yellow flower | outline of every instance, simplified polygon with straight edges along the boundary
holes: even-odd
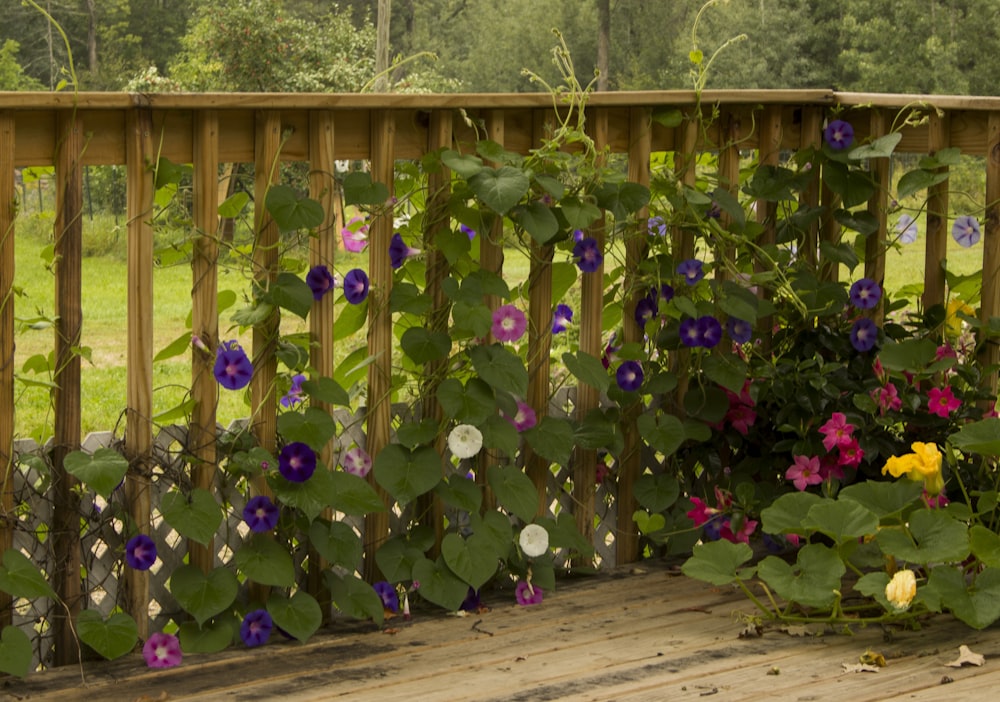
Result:
[[[904,569],[896,572],[886,587],[885,592],[886,598],[895,609],[900,612],[908,609],[914,598],[916,593],[916,580],[914,572],[908,569]]]
[[[957,337],[961,334],[963,321],[957,314],[960,312],[968,316],[975,316],[975,312],[971,307],[961,300],[957,298],[952,298],[949,302],[946,310],[945,327],[946,333],[951,337]]]
[[[932,495],[938,495],[943,488],[943,479],[941,475],[942,456],[936,444],[919,442],[914,442],[911,446],[913,453],[889,458],[882,470],[882,474],[890,473],[894,477],[900,477],[906,475],[911,479],[917,481],[922,480],[928,493]]]

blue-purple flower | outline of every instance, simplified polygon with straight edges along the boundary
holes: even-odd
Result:
[[[736,343],[742,344],[747,342],[751,339],[753,330],[752,324],[744,320],[733,317],[727,318],[727,333],[731,340]]]
[[[290,388],[287,394],[280,399],[280,404],[289,409],[303,400],[302,393],[303,393],[301,385],[307,380],[306,376],[302,374],[295,374],[292,379]]]
[[[663,301],[668,302],[673,299],[675,293],[674,288],[670,285],[665,283],[660,286],[660,297]]]
[[[470,240],[474,239],[477,233],[474,229],[463,224],[460,224],[460,231],[466,234]]]
[[[389,247],[389,252],[392,269],[397,269],[401,267],[407,258],[419,254],[419,250],[409,246],[404,242],[401,234],[397,232],[392,237]]]
[[[912,216],[904,213],[900,217],[895,227],[895,231],[899,234],[899,239],[900,243],[908,244],[913,243],[917,240],[918,234],[918,230],[916,222]]]
[[[373,588],[379,596],[383,604],[384,609],[388,610],[396,614],[399,610],[399,600],[397,591],[388,581],[380,581],[373,584]]]
[[[306,276],[306,282],[312,291],[314,300],[320,300],[324,295],[335,287],[335,281],[334,277],[325,265],[320,264],[311,268]]]
[[[316,468],[317,460],[315,452],[306,444],[302,442],[291,442],[283,447],[279,455],[279,472],[287,481],[299,483],[304,482],[312,476]]]
[[[639,299],[636,303],[634,314],[635,321],[641,329],[645,329],[645,324],[658,313],[658,302],[655,293]]]
[[[585,234],[584,230],[580,229],[575,229],[573,232],[573,240],[577,243],[581,241],[585,238]]]
[[[696,325],[700,340],[700,346],[704,348],[713,348],[719,343],[722,337],[722,327],[720,322],[714,316],[706,315],[698,318]]]
[[[250,530],[256,533],[262,533],[272,531],[277,524],[279,517],[279,508],[265,495],[257,495],[249,499],[243,511],[243,518]]]
[[[848,148],[853,142],[854,134],[854,130],[851,124],[843,120],[836,119],[829,122],[824,131],[824,139],[831,149],[836,150],[842,150]]]
[[[877,341],[878,329],[874,321],[865,317],[856,320],[852,326],[850,334],[850,340],[854,348],[860,352],[866,352],[872,349]]]
[[[556,307],[553,316],[551,331],[554,334],[565,332],[573,316],[573,311],[568,305],[559,303]]]
[[[849,298],[852,304],[859,309],[865,310],[874,308],[880,300],[882,292],[880,287],[877,282],[870,278],[862,278],[853,283],[849,291]]]
[[[213,371],[214,375],[219,384],[228,389],[235,390],[246,387],[250,382],[253,371],[253,365],[237,341],[232,340],[220,343]]]
[[[964,248],[968,248],[978,243],[981,237],[981,231],[979,222],[973,216],[965,215],[957,218],[953,224],[952,235],[955,241]]]
[[[470,586],[466,596],[459,608],[460,611],[473,612],[478,612],[481,606],[481,600],[479,591]]]
[[[157,559],[157,550],[155,542],[148,536],[140,533],[132,537],[126,544],[126,561],[129,567],[138,570],[146,570],[150,569]]]
[[[258,609],[248,613],[244,618],[241,624],[240,631],[240,635],[242,640],[246,646],[251,647],[259,646],[265,643],[268,639],[273,627],[273,621],[271,615],[264,609]]]
[[[367,298],[369,290],[369,279],[366,273],[362,269],[356,268],[350,271],[345,275],[344,282],[344,291],[345,299],[351,304],[359,304]]]
[[[595,238],[591,237],[586,237],[576,243],[573,249],[573,256],[580,270],[584,272],[594,272],[599,268],[603,261],[603,255]]]
[[[647,224],[648,232],[650,235],[662,237],[666,235],[666,224],[662,217],[658,216],[649,217]]]
[[[644,379],[644,375],[640,362],[633,360],[625,360],[618,368],[616,372],[616,381],[618,385],[623,391],[630,392],[638,390],[642,384]]]
[[[686,346],[692,348],[701,346],[700,334],[698,328],[697,319],[689,317],[681,321],[679,328],[679,334],[681,342]]]
[[[688,285],[694,285],[703,279],[705,274],[703,268],[703,264],[700,260],[694,259],[687,259],[678,264],[676,269],[676,273],[684,277],[685,281]]]

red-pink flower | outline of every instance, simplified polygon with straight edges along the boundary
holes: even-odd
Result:
[[[851,436],[855,426],[846,422],[846,416],[842,413],[838,412],[834,412],[829,420],[818,430],[824,435],[823,444],[827,451],[831,451],[835,447],[841,447],[849,445],[852,440]]]
[[[839,462],[839,458],[833,454],[826,454],[820,460],[820,473],[822,480],[834,479],[843,480],[845,477],[843,467]]]
[[[815,485],[821,483],[823,479],[820,470],[820,462],[818,457],[798,455],[794,457],[794,463],[786,470],[785,479],[792,481],[796,488],[801,491],[805,490],[809,485]]]
[[[960,407],[962,401],[955,397],[951,387],[947,386],[944,390],[937,388],[932,388],[928,393],[928,408],[931,413],[943,418],[947,418],[951,412]]]
[[[521,338],[527,328],[527,321],[524,313],[512,304],[505,304],[493,312],[491,332],[496,340],[502,342],[515,342]]]
[[[857,441],[852,439],[850,444],[840,447],[838,466],[858,467],[864,455],[864,451],[860,447]]]
[[[524,431],[535,426],[537,422],[537,418],[536,413],[533,408],[522,400],[517,400],[517,413],[512,417],[505,414],[504,417],[518,432]]]
[[[730,520],[725,520],[721,526],[719,534],[720,538],[735,543],[740,542],[749,543],[749,538],[754,532],[758,524],[757,520],[744,520],[742,528],[737,531],[733,531]]]
[[[691,519],[696,527],[699,527],[712,519],[715,515],[719,513],[719,510],[709,507],[704,501],[697,497],[691,497],[690,500],[694,505],[694,509],[687,511],[686,516]]]
[[[889,382],[883,387],[872,390],[870,394],[873,400],[878,406],[880,414],[884,415],[888,411],[897,411],[901,409],[902,403],[901,399],[898,395],[897,389],[893,383]]]

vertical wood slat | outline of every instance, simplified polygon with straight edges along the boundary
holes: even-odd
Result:
[[[804,149],[809,148],[820,148],[823,119],[823,108],[809,105],[802,108],[802,125],[800,147]],[[817,262],[819,224],[814,220],[810,224],[806,232],[798,254],[808,263],[814,266]],[[800,205],[806,207],[818,207],[820,199],[820,175],[818,169],[814,169],[814,178],[800,196]]]
[[[436,243],[438,235],[450,228],[450,214],[448,208],[450,196],[450,171],[442,166],[440,171],[428,174],[428,195],[423,246],[426,253],[425,294],[431,299],[431,309],[428,321],[428,331],[447,333],[451,306],[444,292],[443,281],[448,276],[450,267],[446,258]],[[437,397],[437,388],[447,371],[447,359],[430,361],[425,365],[421,391],[421,419],[431,419],[440,426],[443,419],[443,411]],[[433,560],[438,556],[444,533],[444,504],[435,491],[420,496],[417,501],[417,509],[423,523],[431,527],[435,535],[434,544],[428,555]],[[429,153],[452,146],[453,120],[451,110],[435,110],[431,112],[427,147]],[[438,432],[433,446],[443,456],[446,442],[445,432]],[[446,475],[450,463],[442,462],[442,474]]]
[[[153,173],[148,166],[154,159],[152,140],[152,115],[148,109],[134,109],[128,112],[126,149],[127,197],[127,291],[127,398],[125,452],[130,464],[125,487],[132,520],[137,532],[149,534],[151,514],[152,424],[153,405],[152,390],[153,324],[153,233],[152,222],[154,195]],[[141,640],[148,637],[149,571],[130,568],[125,570],[126,588],[126,607],[136,620]]]
[[[985,328],[991,318],[1000,316],[1000,112],[994,111],[989,113],[987,121],[985,211],[983,234],[982,296],[981,301],[980,320]],[[993,339],[981,345],[980,358],[983,368],[990,368],[991,372],[986,377],[985,381],[995,399],[998,389],[996,364],[1000,363],[1000,345]],[[993,409],[993,402],[987,408]]]
[[[639,435],[636,422],[643,409],[642,403],[638,401],[624,409],[623,448],[618,475],[618,492],[617,513],[619,517],[616,534],[616,562],[620,565],[636,561],[639,557],[639,536],[637,528],[631,518],[638,505],[634,495],[634,485],[642,470],[642,439]],[[636,300],[643,295],[635,280],[641,261],[645,258],[647,249],[647,224],[648,208],[643,208],[637,215],[636,231],[625,241],[626,253],[625,289],[627,296],[624,313],[624,339],[626,343],[642,341],[643,331],[633,322]],[[634,107],[629,110],[629,135],[628,180],[649,187],[650,179],[651,125],[651,108]]]
[[[15,270],[15,187],[13,157],[15,146],[15,124],[13,112],[0,111],[0,555],[13,547],[13,538],[16,516],[14,512],[13,457],[13,445],[15,425],[14,390],[14,309],[13,286]],[[0,628],[11,624],[13,599],[9,593],[0,592]]]
[[[868,236],[865,243],[865,277],[875,280],[884,289],[887,229],[887,216],[889,193],[890,158],[869,159],[869,173],[876,186],[876,191],[868,204],[868,211],[876,220],[878,227],[876,232]],[[873,140],[885,135],[887,124],[885,111],[874,109],[870,117],[870,132]],[[867,312],[880,328],[884,318],[884,296],[875,308]]]
[[[783,131],[782,114],[779,106],[766,106],[761,117],[758,159],[761,165],[775,166],[779,165]],[[778,202],[760,199],[756,201],[756,216],[763,229],[758,238],[759,246],[764,247],[773,246],[777,241]],[[762,351],[766,356],[771,349],[773,317],[769,315],[758,320],[757,331],[763,346]],[[755,266],[756,272],[763,272],[770,269],[770,265],[758,259]],[[767,300],[771,296],[762,285],[760,294]]]
[[[194,402],[189,430],[189,448],[194,460],[191,471],[193,487],[212,491],[216,467],[216,440],[218,384],[214,376],[214,350],[218,348],[218,264],[219,144],[218,113],[214,110],[195,111],[193,137],[194,162],[193,175],[193,211],[194,227],[192,263],[192,332],[211,350],[208,354],[195,347],[192,352],[192,398]],[[216,559],[213,539],[205,546],[188,539],[189,562],[207,573],[214,569]]]
[[[333,271],[341,225],[341,208],[339,187],[335,179],[334,146],[335,121],[332,111],[310,111],[309,120],[309,195],[323,206],[324,218],[317,235],[310,238],[309,255],[310,267],[325,265]],[[310,365],[318,378],[334,376],[334,354],[333,335],[335,294],[326,294],[319,300],[314,300],[309,316],[310,343]],[[310,543],[307,591],[319,601],[325,619],[331,614],[330,594],[322,578],[326,563]],[[333,471],[333,442],[329,442],[319,454],[319,464]],[[310,405],[330,415],[333,409],[331,404],[313,398]],[[328,507],[323,514],[323,518],[332,519],[332,511]]]
[[[738,143],[740,126],[737,116],[727,109],[722,113],[720,121],[719,162],[719,188],[728,192],[734,197],[738,196],[739,182],[740,160]],[[735,257],[735,251],[733,246],[729,246],[716,252],[725,261],[733,261]],[[732,216],[723,210],[720,214],[720,224],[724,229],[728,229],[732,223]],[[725,267],[715,267],[715,276],[717,280],[726,280],[730,274]]]
[[[551,376],[550,356],[551,352],[552,270],[554,246],[538,244],[533,238],[530,243],[530,260],[528,282],[527,368],[528,374],[528,396],[525,401],[533,408],[538,418],[548,416]],[[551,462],[534,452],[525,442],[522,446],[525,472],[535,486],[538,496],[537,516],[546,515],[549,501],[548,490]],[[533,114],[533,133],[532,144],[539,145],[545,137],[550,117],[547,112],[536,110]]]
[[[375,360],[369,365],[367,377],[368,386],[366,420],[368,451],[374,459],[389,442],[391,429],[391,354],[393,342],[392,321],[389,304],[392,290],[392,269],[388,250],[393,231],[394,159],[396,116],[393,110],[377,109],[371,111],[371,176],[373,181],[383,183],[389,190],[389,200],[383,209],[374,216],[369,229],[369,277],[378,284],[369,295],[368,352]],[[374,557],[378,548],[388,537],[388,512],[366,514],[364,539],[365,553],[365,577],[371,581],[379,579],[379,570]],[[369,473],[368,479],[388,506],[390,498],[383,488],[375,482],[373,474]]]
[[[678,148],[674,151],[676,173],[684,187],[693,188],[697,181],[697,155],[695,151],[697,141],[699,137],[699,115],[690,115],[677,130]],[[677,386],[673,394],[672,412],[681,419],[685,416],[684,401],[690,381],[689,369],[691,358],[691,350],[683,346],[670,356],[670,369],[677,379]],[[677,225],[672,232],[672,244],[673,258],[676,263],[693,258],[695,253],[695,242],[693,232]]]
[[[52,480],[53,497],[52,550],[54,561],[50,577],[57,593],[67,609],[53,614],[54,665],[74,664],[79,657],[73,629],[66,617],[75,618],[82,605],[79,497],[75,488],[79,482],[64,469],[65,455],[80,448],[81,430],[80,358],[72,348],[81,346],[82,318],[82,169],[80,161],[84,146],[83,120],[75,110],[57,116],[58,143],[55,161],[56,183],[56,217],[54,227],[55,287],[55,343],[54,436]]]
[[[925,310],[937,304],[944,304],[946,279],[942,263],[947,259],[947,228],[949,201],[949,181],[947,180],[929,187],[926,208],[926,227],[927,233],[925,246],[924,289],[922,301]],[[950,121],[948,115],[938,117],[936,110],[931,110],[929,115],[928,130],[928,153],[934,155],[950,145]],[[936,172],[948,172],[949,167],[942,167]]]
[[[579,320],[579,348],[581,352],[600,358],[602,354],[602,333],[604,264],[603,260],[596,270],[581,275],[581,304],[577,316]],[[576,458],[573,464],[573,501],[575,522],[578,531],[588,543],[593,543],[596,487],[597,450],[583,449],[578,446],[575,450]],[[600,394],[596,388],[586,383],[578,383],[576,394],[576,420],[581,423],[590,412],[599,408]],[[608,141],[609,117],[607,109],[596,109],[588,123],[597,153],[603,154]],[[606,218],[602,211],[602,216],[591,227],[588,234],[596,239],[599,250],[604,251]],[[606,160],[602,154],[598,165],[602,166]]]

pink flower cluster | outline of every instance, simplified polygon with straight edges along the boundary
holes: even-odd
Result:
[[[797,455],[793,457],[793,464],[786,470],[785,478],[793,483],[798,490],[802,491],[811,485],[817,485],[830,478],[844,479],[844,467],[857,467],[863,458],[864,452],[853,435],[855,427],[847,422],[846,415],[835,411],[829,420],[818,429],[823,436],[822,444],[828,453],[825,457]]]
[[[695,507],[687,512],[686,516],[692,520],[696,527],[705,526],[706,536],[723,539],[735,543],[740,542],[749,543],[749,538],[756,529],[759,521],[740,518],[737,522],[734,530],[734,520],[724,516],[732,507],[732,494],[715,486],[716,507],[709,507],[706,502],[697,497],[689,498]]]
[[[750,382],[748,379],[744,385],[739,396],[726,388],[726,393],[729,399],[729,409],[723,421],[730,425],[743,436],[747,436],[750,427],[754,425],[757,415],[753,408],[755,404],[749,392]]]

